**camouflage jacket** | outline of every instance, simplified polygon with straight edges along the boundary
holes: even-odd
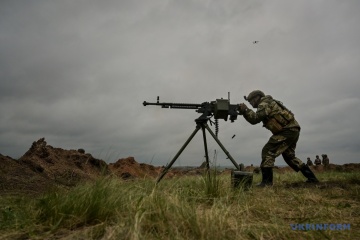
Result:
[[[243,115],[246,120],[253,125],[258,123],[263,122],[263,126],[268,129],[274,134],[276,134],[286,129],[292,128],[296,128],[300,130],[300,126],[294,117],[293,113],[289,110],[280,102],[274,99],[269,95],[261,98],[256,112],[250,109],[247,110]]]

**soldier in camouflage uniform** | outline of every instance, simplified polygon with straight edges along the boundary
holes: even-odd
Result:
[[[316,157],[314,161],[314,162],[316,166],[321,165],[321,160],[317,154]]]
[[[328,159],[327,154],[322,154],[322,159],[323,157],[322,162],[322,163],[324,166],[328,166],[329,164],[329,157]]]
[[[313,162],[311,160],[309,156],[307,159],[307,165],[309,166],[313,166]]]
[[[258,186],[265,187],[263,186],[273,185],[273,170],[275,158],[282,155],[286,163],[297,172],[301,171],[304,176],[308,179],[307,182],[318,182],[318,180],[308,166],[295,156],[295,152],[296,144],[299,138],[300,130],[300,126],[294,117],[293,113],[289,110],[280,102],[274,99],[270,95],[265,96],[263,92],[259,90],[254,90],[247,97],[243,96],[254,108],[258,108],[256,112],[250,109],[243,102],[239,106],[239,113],[250,123],[254,125],[258,123],[262,122],[264,127],[271,131],[273,134],[262,150],[262,161],[260,166],[262,171],[262,181]]]

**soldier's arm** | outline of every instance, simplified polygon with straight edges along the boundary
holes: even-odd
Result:
[[[244,118],[251,124],[254,125],[259,123],[263,120],[266,119],[267,115],[264,107],[260,106],[259,107],[258,109],[255,113],[253,110],[249,109],[243,114]]]

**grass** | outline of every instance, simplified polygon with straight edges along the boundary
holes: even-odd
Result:
[[[294,172],[274,175],[275,187],[259,188],[254,187],[247,191],[231,188],[230,174],[218,175],[210,172],[210,175],[185,177],[162,180],[157,186],[154,181],[140,180],[128,182],[110,178],[103,178],[93,183],[83,184],[67,190],[54,190],[34,199],[24,196],[0,196],[0,239],[360,239],[360,172],[327,172],[316,174],[322,183],[317,185],[309,185],[301,183],[305,179],[299,174]],[[291,224],[351,224],[351,230],[292,230]],[[260,181],[260,175],[254,175],[254,184]]]

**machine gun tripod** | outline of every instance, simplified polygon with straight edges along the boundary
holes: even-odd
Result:
[[[187,146],[191,141],[196,134],[201,128],[202,131],[206,162],[206,167],[209,172],[209,159],[206,136],[206,130],[208,131],[234,165],[236,169],[242,171],[243,169],[243,165],[238,165],[237,163],[207,124],[211,117],[215,116],[215,119],[223,119],[226,121],[229,115],[232,122],[237,119],[238,111],[238,105],[231,105],[228,99],[218,99],[212,102],[205,102],[201,104],[172,103],[159,103],[159,97],[157,97],[157,103],[151,103],[144,101],[143,104],[144,106],[151,105],[159,105],[163,108],[192,109],[196,109],[197,113],[198,112],[203,114],[195,120],[196,124],[196,128],[195,129],[171,161],[164,169],[161,173],[157,179],[157,183],[159,183]]]

